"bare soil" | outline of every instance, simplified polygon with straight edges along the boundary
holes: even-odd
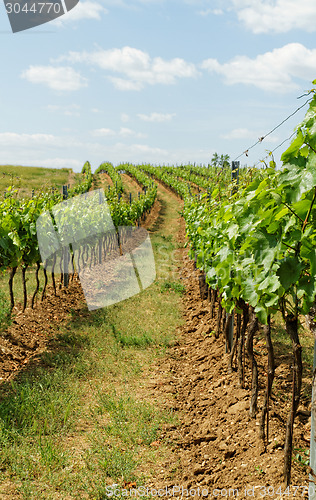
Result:
[[[184,299],[186,322],[178,342],[168,353],[168,357],[163,364],[164,374],[159,377],[156,387],[161,391],[172,392],[174,396],[174,410],[179,412],[181,424],[179,428],[165,431],[162,438],[176,443],[175,460],[179,459],[181,464],[178,474],[172,478],[172,485],[183,485],[185,489],[207,488],[211,491],[217,490],[225,496],[225,490],[236,488],[242,496],[252,496],[252,490],[255,497],[262,498],[264,493],[272,498],[281,498],[280,493],[285,491],[282,474],[283,466],[283,452],[286,420],[289,410],[289,402],[284,398],[292,392],[288,389],[280,398],[273,392],[270,407],[270,420],[269,443],[266,450],[258,435],[260,410],[254,420],[249,415],[249,403],[251,382],[249,363],[247,363],[245,390],[239,387],[237,371],[228,374],[224,340],[222,335],[217,341],[213,334],[216,327],[216,319],[211,319],[209,303],[201,300],[198,277],[200,273],[185,254],[181,274],[186,287],[186,293]],[[301,404],[294,425],[294,448],[309,448],[310,430],[310,405],[305,398]],[[294,485],[301,488],[295,493],[301,497],[307,495],[308,479],[307,467],[303,467],[294,461],[292,465],[292,485],[289,490],[290,498],[295,492]],[[254,345],[255,351],[263,353],[257,357],[259,371],[259,411],[264,397],[266,361],[264,342],[256,338]],[[283,382],[290,380],[290,353],[284,353],[276,359],[276,377]],[[264,488],[270,486],[269,495]],[[249,491],[249,495],[245,495],[245,489]],[[305,379],[306,384],[311,382]]]
[[[15,376],[23,366],[27,365],[34,356],[39,354],[45,350],[49,340],[55,336],[59,331],[59,326],[67,320],[71,320],[72,315],[83,314],[88,314],[88,311],[84,312],[82,308],[84,297],[81,285],[76,275],[70,282],[68,289],[63,288],[59,289],[59,285],[57,282],[57,296],[54,295],[53,285],[48,285],[46,295],[42,303],[39,297],[34,309],[27,307],[23,313],[21,303],[17,303],[12,312],[12,324],[0,335],[0,381],[5,381],[10,379]]]

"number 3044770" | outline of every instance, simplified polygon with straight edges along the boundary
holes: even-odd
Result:
[[[8,14],[14,13],[17,14],[21,13],[46,14],[52,13],[57,14],[61,13],[62,9],[62,6],[60,2],[38,2],[30,4],[31,3],[18,3],[20,2],[11,3],[9,2],[5,4],[6,6],[6,10]]]

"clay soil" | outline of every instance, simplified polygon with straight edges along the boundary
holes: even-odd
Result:
[[[245,389],[240,389],[237,370],[228,373],[223,334],[216,340],[213,333],[216,328],[216,319],[211,319],[209,302],[200,298],[199,282],[198,277],[200,273],[185,254],[181,275],[186,288],[184,300],[186,322],[179,340],[169,353],[164,365],[165,371],[157,384],[161,391],[174,394],[174,410],[179,412],[181,424],[180,428],[166,431],[162,437],[176,443],[175,452],[181,464],[177,475],[170,484],[182,485],[189,490],[206,488],[215,495],[229,496],[229,489],[237,489],[240,496],[281,498],[281,493],[286,492],[282,474],[283,464],[283,453],[286,420],[289,412],[289,403],[286,399],[291,393],[290,353],[280,353],[276,358],[276,377],[284,388],[281,398],[273,391],[270,404],[269,435],[269,444],[265,447],[258,435],[260,412],[265,390],[266,360],[264,341],[257,338],[254,344],[259,370],[259,395],[258,404],[259,410],[256,418],[249,418],[249,406],[251,379],[249,364],[246,359]],[[303,398],[294,425],[294,448],[305,449],[309,447],[310,431],[310,405],[307,399]],[[307,497],[308,477],[307,468],[293,460],[291,485],[284,498],[295,496]],[[310,379],[304,378],[304,384],[310,388]]]
[[[82,308],[84,297],[80,283],[75,275],[67,289],[57,287],[57,296],[55,296],[52,285],[48,285],[46,296],[42,303],[39,299],[33,310],[27,307],[23,313],[21,302],[14,307],[12,314],[12,324],[0,335],[0,381],[6,381],[12,378],[37,355],[44,351],[50,341],[59,331],[59,327],[62,323],[71,319],[72,315],[87,315],[89,311]]]

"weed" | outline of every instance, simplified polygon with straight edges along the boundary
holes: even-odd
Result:
[[[145,332],[139,335],[129,334],[125,334],[120,332],[116,329],[115,325],[111,324],[112,332],[115,339],[122,347],[130,346],[139,347],[145,347],[154,343],[153,338]]]
[[[304,467],[309,466],[309,450],[305,448],[294,448],[294,451],[298,452],[293,458],[294,461],[300,465]]]
[[[264,470],[261,468],[259,467],[261,466],[255,466],[255,470],[260,474],[264,474]]]
[[[161,292],[172,291],[179,294],[179,295],[183,295],[185,292],[185,287],[182,283],[178,282],[174,282],[166,280],[161,284],[160,289]]]

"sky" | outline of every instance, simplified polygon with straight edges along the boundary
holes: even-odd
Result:
[[[242,165],[252,166],[269,157],[269,152],[275,149],[273,155],[279,167],[281,154],[289,144],[288,139],[307,111],[306,105],[255,147],[249,148],[288,117],[308,99],[305,94],[314,87],[312,82],[316,77],[316,0],[158,0],[80,0],[78,5],[62,17],[33,29],[12,33],[4,4],[0,5],[0,59],[1,63],[0,94],[0,164],[56,167],[70,167],[79,172],[86,160],[90,161],[93,171],[105,160],[116,165],[123,162],[178,165],[182,163],[208,164],[215,152],[228,155],[232,161],[238,158]]]

